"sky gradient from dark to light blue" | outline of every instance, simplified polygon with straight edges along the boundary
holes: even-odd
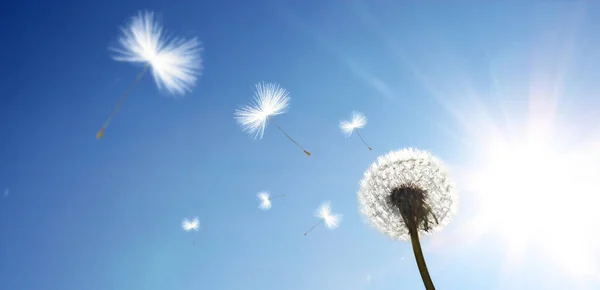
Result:
[[[407,146],[428,150],[446,162],[453,173],[476,161],[472,146],[479,113],[498,121],[508,116],[515,127],[527,119],[534,79],[562,86],[558,112],[561,124],[571,124],[573,139],[599,137],[600,1],[393,1],[389,0],[225,1],[25,1],[2,2],[0,70],[0,190],[6,193],[0,199],[0,290],[165,290],[218,289],[223,290],[424,289],[409,243],[391,240],[367,225],[358,210],[356,194],[363,173],[378,156]],[[456,181],[460,202],[458,214],[444,231],[422,240],[429,270],[438,289],[600,289],[600,271],[585,275],[568,275],[550,255],[528,247],[514,264],[507,259],[507,242],[491,231],[471,240],[463,227],[476,216],[478,193],[464,189],[459,177]],[[203,43],[204,70],[193,91],[179,100],[159,91],[149,75],[143,77],[100,141],[94,136],[122,94],[142,68],[111,59],[108,47],[115,44],[121,26],[138,11],[155,10],[168,32],[184,37],[198,37]],[[290,92],[291,104],[288,113],[276,117],[279,124],[313,155],[308,158],[272,126],[267,127],[263,140],[254,140],[240,129],[233,118],[234,110],[248,102],[258,81],[278,82]],[[362,111],[370,121],[361,133],[374,149],[369,152],[355,135],[346,139],[337,125],[354,110]],[[333,212],[344,214],[339,229],[317,228],[306,237],[302,234],[319,219],[312,215],[321,202],[331,200]],[[287,197],[274,200],[270,211],[259,210],[255,193],[264,190]],[[201,220],[200,232],[184,232],[180,226],[182,218],[195,216]],[[589,252],[600,266],[600,251]]]

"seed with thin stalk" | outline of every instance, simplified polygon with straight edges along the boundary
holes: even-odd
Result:
[[[427,268],[420,244],[419,234],[429,235],[443,229],[449,222],[456,211],[457,205],[457,198],[448,174],[442,162],[428,152],[416,150],[410,148],[391,152],[378,158],[365,173],[358,192],[358,199],[361,211],[375,228],[395,239],[411,241],[416,262],[426,289],[431,290],[435,289]]]
[[[341,223],[342,215],[340,214],[333,214],[331,211],[330,201],[329,203],[328,201],[321,204],[315,213],[314,216],[321,219],[307,231],[304,233],[304,237],[315,228],[319,225],[324,223],[326,227],[330,229],[334,229],[338,227]]]
[[[259,208],[263,210],[269,210],[272,206],[271,200],[283,197],[285,197],[285,194],[274,196],[270,196],[270,193],[264,191],[257,194],[257,198],[260,200]]]
[[[182,95],[191,91],[203,67],[200,55],[201,43],[195,38],[187,40],[180,38],[171,38],[164,33],[162,26],[155,18],[153,12],[139,12],[131,21],[127,27],[122,28],[122,34],[118,41],[119,47],[110,48],[117,54],[112,57],[116,60],[144,65],[143,69],[132,84],[127,89],[96,136],[98,140],[102,138],[113,117],[130,94],[132,89],[140,80],[145,73],[150,69],[156,84],[160,90],[166,90],[169,94]]]
[[[352,115],[350,120],[344,120],[340,121],[340,128],[342,132],[347,136],[345,137],[350,137],[354,131],[369,150],[373,149],[368,145],[364,139],[360,134],[358,130],[359,128],[363,128],[367,123],[367,119],[364,114],[360,113],[361,112],[353,111]]]
[[[187,232],[193,231],[198,232],[200,227],[200,222],[198,218],[199,217],[194,217],[194,218],[190,220],[191,219],[184,218],[181,225],[183,230]],[[195,247],[195,238],[194,236],[193,244]]]
[[[235,111],[234,117],[243,130],[254,136],[255,139],[262,139],[267,123],[271,122],[293,143],[299,148],[308,156],[312,155],[300,145],[279,126],[272,117],[285,113],[290,101],[289,92],[277,84],[260,82],[255,85],[256,89],[253,101],[249,104]]]

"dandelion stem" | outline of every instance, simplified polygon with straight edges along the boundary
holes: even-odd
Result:
[[[274,196],[269,198],[271,200],[283,197],[287,196],[285,194],[281,194],[281,195]]]
[[[413,251],[418,268],[424,284],[427,290],[435,290],[435,288],[431,278],[429,274],[423,254],[419,238],[417,229],[409,229],[409,233],[411,240]]]
[[[298,147],[302,150],[303,150],[306,155],[309,156],[312,154],[306,150],[301,146],[292,138],[275,122],[273,118],[269,117],[269,120],[273,122],[278,129],[291,141]]]
[[[372,149],[366,142],[360,134],[358,130],[355,130],[357,134],[362,141],[365,145],[366,146],[367,146],[369,150],[373,150]]]
[[[133,83],[129,86],[111,113],[103,126],[98,132],[96,136],[98,140],[102,138],[105,130],[107,128],[111,121],[114,116],[118,111],[120,107],[132,91],[133,87],[137,84],[148,69],[150,66],[150,64],[147,64],[142,71],[137,77]]]
[[[316,227],[325,221],[323,220],[325,219],[321,219],[319,222],[312,226],[309,230],[304,233],[304,237],[305,236],[310,232]]]

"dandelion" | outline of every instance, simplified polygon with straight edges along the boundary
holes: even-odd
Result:
[[[255,85],[256,89],[253,101],[248,105],[235,111],[234,117],[243,130],[254,136],[255,139],[262,139],[266,127],[268,122],[272,122],[286,137],[298,147],[308,156],[312,155],[301,146],[278,125],[272,117],[278,115],[285,113],[290,101],[289,92],[275,83],[264,83],[262,82]]]
[[[266,211],[267,210],[269,210],[272,206],[271,200],[282,197],[285,197],[285,194],[280,195],[272,197],[269,196],[271,195],[267,192],[261,192],[257,194],[257,196],[260,202],[259,208]]]
[[[365,173],[360,185],[358,196],[361,211],[375,228],[395,239],[411,241],[416,262],[426,289],[430,290],[435,289],[427,268],[420,244],[419,234],[431,234],[444,228],[456,211],[457,201],[451,182],[442,162],[428,152],[416,150],[410,148],[392,152],[378,158]]]
[[[319,218],[321,220],[319,222],[312,226],[309,230],[304,233],[304,237],[316,227],[321,224],[324,223],[326,227],[330,229],[334,229],[338,227],[341,223],[342,215],[340,214],[332,214],[331,209],[330,202],[323,202],[319,207],[315,213],[315,217]]]
[[[198,232],[200,227],[200,222],[197,216],[191,220],[184,218],[181,225],[183,230],[187,232],[193,231]],[[195,239],[194,237],[193,245],[195,246]]]
[[[121,28],[122,34],[118,40],[119,47],[111,48],[117,54],[113,56],[113,60],[145,65],[143,69],[134,81],[125,92],[103,126],[96,135],[97,139],[102,139],[105,130],[133,88],[140,80],[147,70],[151,69],[154,80],[159,89],[172,94],[183,95],[192,89],[202,68],[202,60],[200,56],[201,44],[196,38],[188,39],[170,37],[164,33],[162,26],[155,18],[153,12],[140,12],[134,16],[127,27]]]
[[[373,150],[366,142],[360,134],[358,130],[359,128],[363,128],[367,122],[367,118],[361,112],[354,111],[350,120],[344,120],[340,121],[340,128],[342,132],[348,137],[350,137],[354,131],[357,134],[364,144],[369,150]]]

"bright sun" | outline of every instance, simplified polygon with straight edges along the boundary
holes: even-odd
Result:
[[[548,131],[530,124],[527,132],[511,138],[497,134],[486,138],[483,151],[485,157],[468,176],[469,187],[474,192],[478,202],[478,213],[473,221],[481,232],[495,232],[507,239],[509,245],[542,251],[547,256],[557,260],[557,264],[570,274],[589,277],[599,273],[600,251],[600,211],[598,207],[600,200],[600,151],[599,142],[587,148],[570,148],[559,150],[550,145],[555,143],[549,134],[539,133]],[[515,249],[519,252],[525,249]]]
[[[482,242],[484,236],[490,247],[505,246],[507,251],[504,271],[511,272],[520,263],[544,267],[556,268],[556,275],[565,275],[584,283],[600,279],[600,138],[598,104],[598,83],[594,77],[583,78],[591,60],[577,49],[574,28],[568,32],[541,34],[529,42],[494,50],[484,69],[471,76],[468,72],[475,67],[450,53],[440,52],[438,57],[431,55],[433,65],[415,66],[415,73],[425,89],[433,96],[452,118],[458,128],[454,131],[451,124],[440,123],[440,128],[462,145],[469,152],[461,152],[473,159],[469,164],[456,165],[453,170],[465,206],[461,212],[467,220],[458,225],[458,234],[448,239],[459,238],[463,245]]]

